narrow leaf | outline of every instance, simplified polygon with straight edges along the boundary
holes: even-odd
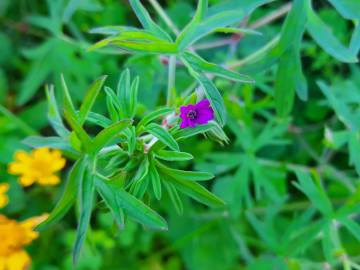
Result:
[[[145,130],[151,134],[156,137],[163,143],[173,150],[178,151],[179,151],[179,147],[177,142],[176,141],[169,132],[159,125],[154,123],[149,123],[151,124],[147,125]]]
[[[92,108],[99,93],[105,81],[107,76],[103,76],[98,79],[94,81],[88,89],[86,95],[82,104],[80,108],[79,115],[78,113],[79,123],[82,125],[85,121],[86,120],[89,113]]]
[[[155,155],[156,157],[163,160],[170,161],[185,161],[193,159],[193,156],[190,154],[185,152],[181,152],[162,150],[160,150],[155,153]]]
[[[141,223],[145,226],[153,229],[162,230],[167,230],[167,225],[165,220],[153,210],[146,205],[144,203],[128,193],[122,188],[117,186],[111,182],[107,182],[100,180],[96,182],[97,188],[103,193],[114,194],[110,196],[114,197],[118,206],[126,211],[127,214],[135,220]]]
[[[61,197],[54,209],[51,212],[48,218],[42,223],[37,227],[37,230],[42,231],[55,224],[67,213],[70,208],[74,203],[78,195],[79,186],[81,185],[84,173],[85,166],[86,160],[82,158],[76,161],[71,170],[69,174],[65,188]]]

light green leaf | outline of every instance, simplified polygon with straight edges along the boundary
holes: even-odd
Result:
[[[356,56],[348,48],[341,44],[331,32],[329,28],[318,16],[314,11],[310,4],[307,11],[308,15],[308,20],[307,29],[309,33],[322,49],[332,56],[340,61],[348,63],[353,63],[357,62]]]
[[[328,0],[344,18],[350,20],[360,19],[360,1],[356,0]]]
[[[225,203],[219,198],[210,192],[205,188],[203,186],[196,182],[190,181],[185,181],[165,176],[164,175],[164,180],[172,184],[180,191],[203,204],[210,206],[223,206]]]
[[[48,119],[53,128],[58,135],[62,137],[66,137],[69,136],[70,132],[68,130],[64,125],[58,108],[56,99],[54,93],[54,86],[52,85],[48,86],[47,84],[46,89],[46,93],[48,105],[48,111],[47,113]]]
[[[155,152],[155,156],[160,159],[168,161],[184,161],[193,159],[193,156],[190,154],[185,152],[181,152],[162,150],[158,150],[160,151]]]
[[[74,152],[74,151],[69,142],[69,141],[61,137],[55,137],[57,136],[51,137],[34,136],[30,136],[25,139],[21,142],[23,143],[34,148],[38,148],[47,147],[55,149],[58,149],[66,151]]]
[[[156,165],[161,173],[175,179],[183,181],[206,181],[210,180],[214,178],[214,175],[210,173],[204,172],[186,171],[175,169],[170,168],[157,161]]]
[[[136,15],[139,20],[145,29],[148,30],[157,36],[166,40],[171,41],[171,37],[152,20],[149,14],[139,0],[129,0],[130,4]]]
[[[94,139],[90,146],[90,152],[95,153],[99,151],[110,142],[119,135],[119,133],[128,127],[132,122],[131,120],[122,120],[102,130]]]
[[[157,124],[153,123],[150,123],[150,124],[146,126],[145,130],[151,134],[156,137],[163,143],[173,150],[178,151],[179,151],[179,146],[175,139],[174,139],[170,133],[161,126]]]
[[[90,137],[82,127],[73,116],[73,114],[68,111],[66,107],[64,110],[64,114],[65,118],[73,130],[81,141],[81,144],[85,151],[89,151],[90,147],[91,147],[92,141]]]
[[[316,184],[315,183],[311,176],[307,173],[299,170],[296,171],[296,173],[299,183],[294,183],[295,186],[304,193],[313,204],[324,216],[328,217],[332,215],[333,211],[333,209],[330,201],[325,192],[321,186]]]
[[[197,55],[189,51],[183,52],[183,56],[185,60],[196,72],[200,73],[204,72],[208,73],[212,73],[221,77],[223,77],[227,79],[245,83],[254,83],[254,81],[251,77],[228,70],[218,65],[208,62]]]
[[[142,118],[139,122],[137,126],[137,129],[141,127],[141,126],[145,126],[149,123],[158,118],[167,115],[165,114],[169,114],[174,111],[173,110],[173,109],[165,107],[164,108],[160,108],[149,113]]]

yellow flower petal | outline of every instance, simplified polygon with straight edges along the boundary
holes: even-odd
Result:
[[[0,208],[1,208],[5,207],[8,203],[9,199],[7,195],[6,196],[6,192],[7,192],[9,188],[9,184],[5,183],[1,183],[3,184],[0,184]],[[1,270],[1,267],[0,269]]]
[[[15,160],[16,160],[20,162],[27,162],[31,160],[31,156],[26,152],[22,150],[20,150],[15,153],[15,158],[14,156]]]
[[[60,182],[60,178],[59,177],[55,175],[51,175],[51,176],[42,177],[38,179],[38,183],[41,185],[56,185]]]
[[[59,183],[61,179],[54,174],[65,166],[66,160],[61,156],[61,152],[57,150],[51,150],[47,148],[34,149],[30,155],[23,151],[16,152],[15,157],[15,161],[10,164],[8,168],[9,173],[20,176],[20,183],[24,186],[29,186],[37,182],[42,185],[55,185]]]
[[[26,187],[31,185],[35,182],[35,178],[34,177],[30,177],[30,176],[25,175],[21,177],[20,177],[19,181],[21,185],[25,186]]]
[[[25,270],[29,269],[31,263],[31,259],[27,253],[23,250],[20,250],[20,251],[13,253],[6,259],[6,266],[7,266],[6,270]]]

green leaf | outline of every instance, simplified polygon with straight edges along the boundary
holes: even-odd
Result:
[[[211,80],[206,77],[206,75],[198,73],[191,68],[192,67],[187,66],[191,75],[198,81],[204,91],[206,96],[209,100],[212,107],[215,113],[217,121],[218,121],[221,126],[224,126],[226,122],[226,110],[224,102],[222,97],[219,91]]]
[[[128,141],[128,151],[129,155],[132,155],[134,153],[136,146],[136,142],[137,140],[135,128],[134,126],[131,126],[129,130],[126,134]]]
[[[201,73],[203,72],[212,73],[219,76],[223,77],[227,79],[245,83],[254,83],[254,80],[250,77],[246,75],[240,74],[224,68],[215,64],[208,62],[199,56],[189,51],[183,52],[183,56],[185,60],[196,72]]]
[[[191,33],[195,31],[195,30],[203,19],[207,10],[208,5],[208,1],[206,0],[199,0],[198,3],[197,7],[196,12],[193,18],[184,28],[178,36],[175,42],[179,45],[183,44],[181,48],[184,48],[190,44],[186,44],[190,41],[186,41],[186,40],[191,34]]]
[[[350,135],[348,146],[349,146],[350,160],[350,164],[354,166],[359,176],[360,176],[360,132],[352,132]]]
[[[4,115],[9,121],[15,124],[24,134],[31,135],[37,135],[38,133],[37,131],[32,128],[32,127],[15,115],[10,111],[6,108],[0,104],[0,113]]]
[[[307,18],[306,9],[306,1],[300,0],[296,0],[293,5],[292,9],[287,17],[282,31],[282,35],[278,45],[279,46],[278,50],[280,51],[285,50],[280,58],[274,89],[276,109],[279,116],[284,117],[288,115],[291,111],[294,103],[295,91],[301,100],[307,100],[307,85],[306,80],[302,72],[300,53],[300,48]]]
[[[171,41],[171,37],[152,20],[149,14],[139,0],[129,0],[130,4],[136,15],[139,20],[145,29],[148,30],[155,35],[166,40]]]
[[[130,85],[130,72],[127,68],[124,72],[122,72],[118,83],[117,90],[117,95],[119,99],[119,103],[120,107],[119,110],[121,118],[122,117],[129,118],[133,118],[135,114],[136,110],[137,102],[137,98],[139,82],[139,77],[136,77]]]
[[[25,139],[21,142],[23,143],[34,148],[38,148],[47,147],[55,149],[60,149],[66,151],[74,152],[74,151],[69,142],[69,141],[61,137],[55,137],[57,136],[51,137],[34,136],[30,136]]]
[[[82,127],[73,116],[72,112],[71,114],[65,107],[64,112],[64,114],[65,118],[78,137],[81,141],[81,144],[86,152],[87,151],[90,149],[92,143],[91,139],[84,129]]]
[[[70,208],[74,203],[78,195],[78,190],[83,178],[86,162],[85,158],[80,158],[82,159],[77,160],[73,166],[69,174],[67,182],[63,193],[60,199],[55,207],[51,212],[48,218],[42,223],[37,227],[37,230],[42,231],[55,224],[67,213]]]
[[[234,33],[245,34],[258,35],[262,35],[262,33],[252,29],[246,28],[241,28],[227,27],[223,27],[221,28],[217,28],[213,31],[215,32],[224,33]]]
[[[118,83],[117,88],[117,96],[119,101],[120,109],[119,107],[120,117],[129,117],[128,108],[127,104],[130,98],[130,72],[128,68],[121,73]]]
[[[77,231],[75,243],[73,251],[73,262],[76,266],[80,253],[80,252],[86,237],[87,228],[89,227],[94,197],[94,175],[89,171],[85,171],[85,175],[81,184],[80,195],[79,194],[80,200],[80,216]]]
[[[64,125],[58,108],[57,103],[54,92],[54,86],[52,85],[48,86],[47,84],[46,89],[46,93],[48,104],[48,111],[47,113],[48,119],[51,125],[57,134],[62,137],[66,137],[69,136],[70,132],[68,130]]]
[[[134,183],[142,181],[148,174],[149,168],[149,160],[147,155],[145,155],[142,161],[138,167],[138,168],[133,178],[133,181]]]
[[[119,135],[119,133],[128,127],[132,122],[131,120],[122,120],[102,130],[94,139],[90,146],[90,152],[95,153],[99,151],[110,142]]]
[[[295,56],[294,52],[290,49],[281,56],[276,77],[274,89],[275,101],[277,114],[281,117],[286,117],[291,111],[293,106],[295,94],[295,69],[296,65],[294,60]]]
[[[308,173],[298,170],[297,169],[296,173],[299,183],[294,183],[294,185],[306,195],[312,203],[323,215],[327,217],[332,215],[333,211],[333,209],[331,203],[324,190],[320,186],[315,184],[313,179],[312,178]]]
[[[180,191],[203,204],[210,206],[223,206],[225,203],[219,198],[210,192],[205,188],[203,186],[196,182],[190,181],[185,181],[164,176],[164,180],[172,184]]]
[[[167,167],[159,162],[155,163],[163,175],[164,174],[178,180],[185,181],[206,181],[210,180],[214,178],[214,175],[210,173],[204,172],[185,171],[181,170],[174,169]]]
[[[351,219],[351,217],[340,217],[342,218],[338,218],[338,221],[342,223],[349,232],[359,241],[360,241],[360,225]]]
[[[353,32],[353,33],[350,44],[350,50],[354,55],[358,55],[358,54],[360,50],[360,20],[359,20]]]
[[[137,126],[137,129],[141,127],[141,126],[145,126],[149,123],[156,119],[172,112],[173,112],[173,109],[165,107],[164,108],[160,108],[156,110],[149,113],[143,117],[140,121]]]
[[[156,137],[163,143],[173,150],[178,151],[179,151],[179,145],[169,132],[161,126],[157,124],[153,123],[150,123],[150,124],[146,126],[145,130],[151,134]]]
[[[104,128],[106,128],[112,124],[112,121],[106,117],[100,114],[92,112],[90,112],[86,120],[87,121],[90,123],[100,126]]]
[[[136,52],[150,53],[159,54],[163,53],[166,54],[176,54],[178,51],[177,45],[175,43],[159,39],[152,35],[147,34],[149,33],[136,31],[132,33],[126,32],[121,32],[119,36],[112,37],[104,39],[94,44],[86,50],[91,51],[110,46],[120,49],[125,52],[135,53]]]
[[[76,111],[71,98],[67,85],[64,77],[62,73],[61,75],[61,79],[62,89],[64,97],[64,110],[67,111],[69,116],[76,121],[77,121],[77,116]]]
[[[124,228],[125,224],[125,219],[123,210],[121,205],[118,203],[116,191],[115,190],[110,188],[101,182],[103,181],[103,180],[96,178],[95,181],[96,190],[98,191],[100,195],[103,199],[110,210],[114,218],[116,223],[120,230]]]
[[[328,0],[344,18],[350,20],[360,19],[360,2],[357,0]]]
[[[207,132],[217,126],[215,122],[210,122],[207,124],[203,125],[199,125],[193,128],[179,129],[172,132],[173,136],[177,141],[180,140],[188,138],[199,134],[203,134],[206,132]]]
[[[215,31],[215,29],[225,27],[240,21],[244,18],[246,14],[243,10],[239,9],[240,10],[230,10],[217,13],[211,16],[206,17],[206,18],[200,21],[198,20],[194,20],[189,23],[179,35],[176,41],[179,50],[182,51],[187,48],[200,39],[209,34]]]
[[[154,194],[157,200],[160,200],[162,196],[162,190],[160,177],[157,170],[155,165],[154,164],[154,160],[151,158],[150,157],[149,164],[149,177],[153,188]]]
[[[139,84],[139,76],[136,76],[131,85],[129,97],[128,107],[129,117],[132,118],[135,116],[138,100],[137,100]]]
[[[156,157],[163,160],[170,161],[184,161],[193,159],[193,156],[190,154],[185,152],[181,152],[162,150],[160,150],[155,153],[155,155]]]
[[[153,229],[162,230],[167,230],[167,225],[165,220],[154,211],[146,205],[144,203],[128,193],[122,188],[116,185],[112,182],[107,182],[100,180],[96,182],[97,188],[104,194],[106,193],[115,199],[117,207],[124,209],[128,215],[145,226]]]
[[[88,115],[91,110],[100,91],[107,77],[108,76],[103,76],[98,79],[94,81],[88,89],[85,97],[80,109],[78,116],[79,121],[80,125],[84,125],[83,124],[87,118]]]
[[[183,204],[181,200],[180,196],[177,191],[173,184],[166,182],[164,182],[164,185],[169,195],[170,199],[172,202],[178,214],[181,215],[183,214]]]
[[[307,29],[309,33],[316,42],[322,49],[335,58],[340,61],[347,63],[353,63],[357,62],[356,56],[348,48],[341,44],[331,32],[329,28],[318,16],[314,11],[310,4],[308,7],[308,20]]]

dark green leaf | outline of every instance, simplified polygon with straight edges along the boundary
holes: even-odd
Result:
[[[90,87],[88,89],[86,95],[82,104],[78,115],[79,122],[82,126],[85,121],[94,104],[97,97],[105,81],[107,76],[103,76],[98,79],[94,81]]]
[[[63,194],[55,207],[52,211],[47,219],[37,227],[37,230],[42,231],[53,225],[59,221],[67,212],[74,203],[78,195],[79,186],[81,185],[83,177],[86,164],[86,160],[83,158],[76,161],[71,170],[68,177],[67,183],[64,190]]]
[[[95,179],[93,174],[88,169],[85,173],[84,178],[81,184],[80,195],[79,193],[80,201],[80,216],[77,231],[75,243],[73,251],[73,261],[74,265],[76,265],[84,242],[86,237],[86,233],[90,223],[91,214],[93,205],[94,195],[94,181]]]
[[[124,209],[128,215],[145,226],[153,229],[162,230],[167,230],[167,225],[165,220],[154,211],[139,200],[125,191],[124,189],[115,185],[114,183],[110,182],[100,181],[100,180],[96,182],[97,187],[103,194],[107,193],[109,197],[113,197],[116,201],[117,207]]]

